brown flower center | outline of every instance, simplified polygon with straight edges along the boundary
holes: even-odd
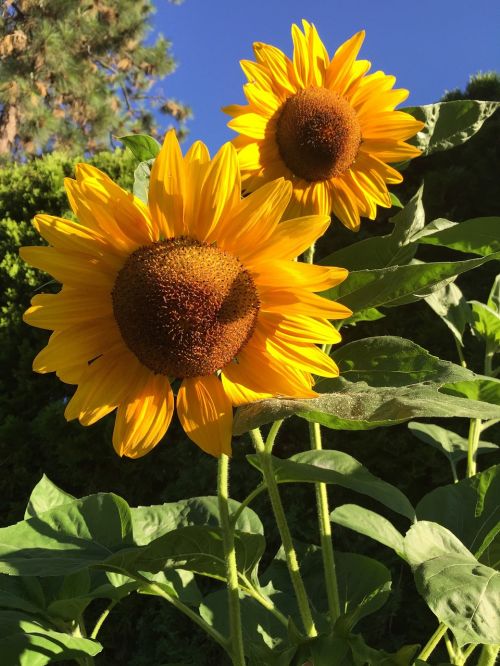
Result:
[[[360,126],[355,112],[346,100],[336,93],[324,88],[308,88],[297,93],[287,100],[278,119],[276,136],[280,154],[287,167],[297,176],[309,181],[323,181],[342,174],[350,167],[356,157],[361,139]]]
[[[237,258],[215,247],[187,237],[179,237],[141,247],[131,254],[117,276],[112,295],[114,315],[126,344],[142,363],[155,373],[179,378],[209,375],[222,368],[232,361],[248,341],[254,329],[259,309],[259,298],[253,279]]]

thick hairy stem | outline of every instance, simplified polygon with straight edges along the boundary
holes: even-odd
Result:
[[[481,430],[481,419],[471,419],[470,424],[468,441],[467,464],[467,476],[468,478],[476,474],[476,462],[477,452]]]
[[[436,647],[447,631],[447,627],[441,623],[438,627],[425,646],[418,656],[418,659],[425,661],[432,653]]]
[[[325,581],[331,625],[333,627],[340,614],[340,606],[332,537],[329,506],[328,502],[327,487],[325,483],[316,483],[315,485],[319,527],[322,551]],[[309,428],[311,447],[314,450],[322,450],[321,430],[319,423],[310,423]]]
[[[249,431],[258,455],[276,521],[283,545],[288,569],[294,589],[303,625],[307,636],[312,637],[317,636],[317,631],[312,616],[307,595],[300,571],[297,557],[281,500],[272,465],[271,454],[267,451],[259,429]]]
[[[222,454],[219,459],[218,472],[218,501],[220,522],[223,538],[226,568],[231,648],[231,653],[234,666],[245,666],[239,594],[238,574],[234,541],[234,534],[230,519],[229,506],[229,459],[226,454]]]

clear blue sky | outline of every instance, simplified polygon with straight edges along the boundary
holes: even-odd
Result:
[[[178,64],[177,70],[160,85],[166,94],[190,105],[195,116],[188,124],[190,134],[184,146],[189,146],[195,139],[202,139],[214,153],[222,143],[233,137],[234,133],[226,127],[228,117],[219,110],[223,105],[245,102],[241,87],[245,80],[239,65],[239,59],[253,59],[252,42],[260,41],[276,45],[291,57],[292,49],[290,26],[304,18],[314,23],[330,54],[344,41],[360,29],[366,29],[367,35],[359,57],[372,61],[372,71],[380,69],[397,77],[397,86],[410,89],[409,105],[432,103],[440,98],[445,90],[465,86],[470,73],[500,69],[500,2],[496,0],[309,0],[186,0],[179,7],[164,0],[155,0],[157,12],[154,18],[154,30],[161,33],[173,42],[173,52]]]

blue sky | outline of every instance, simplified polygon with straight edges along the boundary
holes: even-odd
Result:
[[[500,2],[493,0],[417,0],[302,0],[185,0],[179,7],[164,0],[155,0],[157,12],[154,18],[154,30],[161,33],[173,42],[173,52],[178,64],[177,71],[162,82],[161,87],[167,95],[189,104],[195,116],[189,123],[190,134],[185,143],[186,148],[196,139],[202,139],[214,153],[223,142],[232,138],[235,134],[225,126],[228,118],[219,108],[229,103],[245,103],[242,87],[245,80],[239,65],[239,59],[253,59],[252,42],[259,41],[273,44],[292,56],[290,31],[291,24],[305,18],[314,23],[330,54],[344,41],[363,27],[367,33],[360,56],[372,62],[372,71],[380,69],[397,77],[397,86],[410,89],[409,105],[432,103],[440,98],[445,90],[465,86],[470,74],[500,68]]]

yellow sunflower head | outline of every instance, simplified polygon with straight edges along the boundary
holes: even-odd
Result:
[[[386,163],[403,161],[419,156],[420,150],[404,142],[422,128],[423,124],[404,112],[393,109],[409,95],[406,89],[392,89],[396,78],[379,71],[366,76],[371,64],[368,60],[356,60],[366,33],[361,31],[342,44],[331,60],[314,26],[303,20],[303,33],[296,24],[291,27],[294,50],[292,61],[277,47],[260,43],[254,43],[255,61],[242,61],[241,66],[248,79],[244,91],[249,104],[228,106],[223,110],[234,118],[227,125],[240,134],[235,140],[244,188],[249,192],[269,181],[284,176],[292,185],[292,198],[285,214],[286,219],[310,213],[327,214],[334,213],[345,226],[354,231],[359,229],[361,216],[375,219],[377,206],[391,207],[387,185],[402,182],[402,175]]]
[[[343,280],[347,271],[292,261],[325,231],[330,218],[318,215],[278,223],[290,200],[291,186],[283,179],[271,182],[242,200],[239,168],[235,148],[227,143],[211,161],[205,145],[197,141],[183,158],[174,132],[169,132],[151,171],[148,206],[124,190],[99,170],[86,164],[77,165],[76,180],[67,179],[66,188],[77,222],[40,214],[33,223],[50,246],[20,248],[26,262],[49,273],[63,285],[58,293],[36,295],[25,315],[26,323],[53,331],[47,346],[34,359],[34,370],[43,373],[55,371],[62,381],[78,386],[65,411],[66,418],[89,425],[116,409],[113,443],[118,454],[135,458],[146,454],[163,438],[171,420],[174,407],[173,380],[181,380],[176,397],[177,414],[187,435],[204,450],[216,456],[230,452],[233,406],[277,395],[296,397],[314,397],[312,375],[337,376],[336,364],[314,344],[339,342],[340,336],[327,320],[349,316],[350,310],[315,294]]]

